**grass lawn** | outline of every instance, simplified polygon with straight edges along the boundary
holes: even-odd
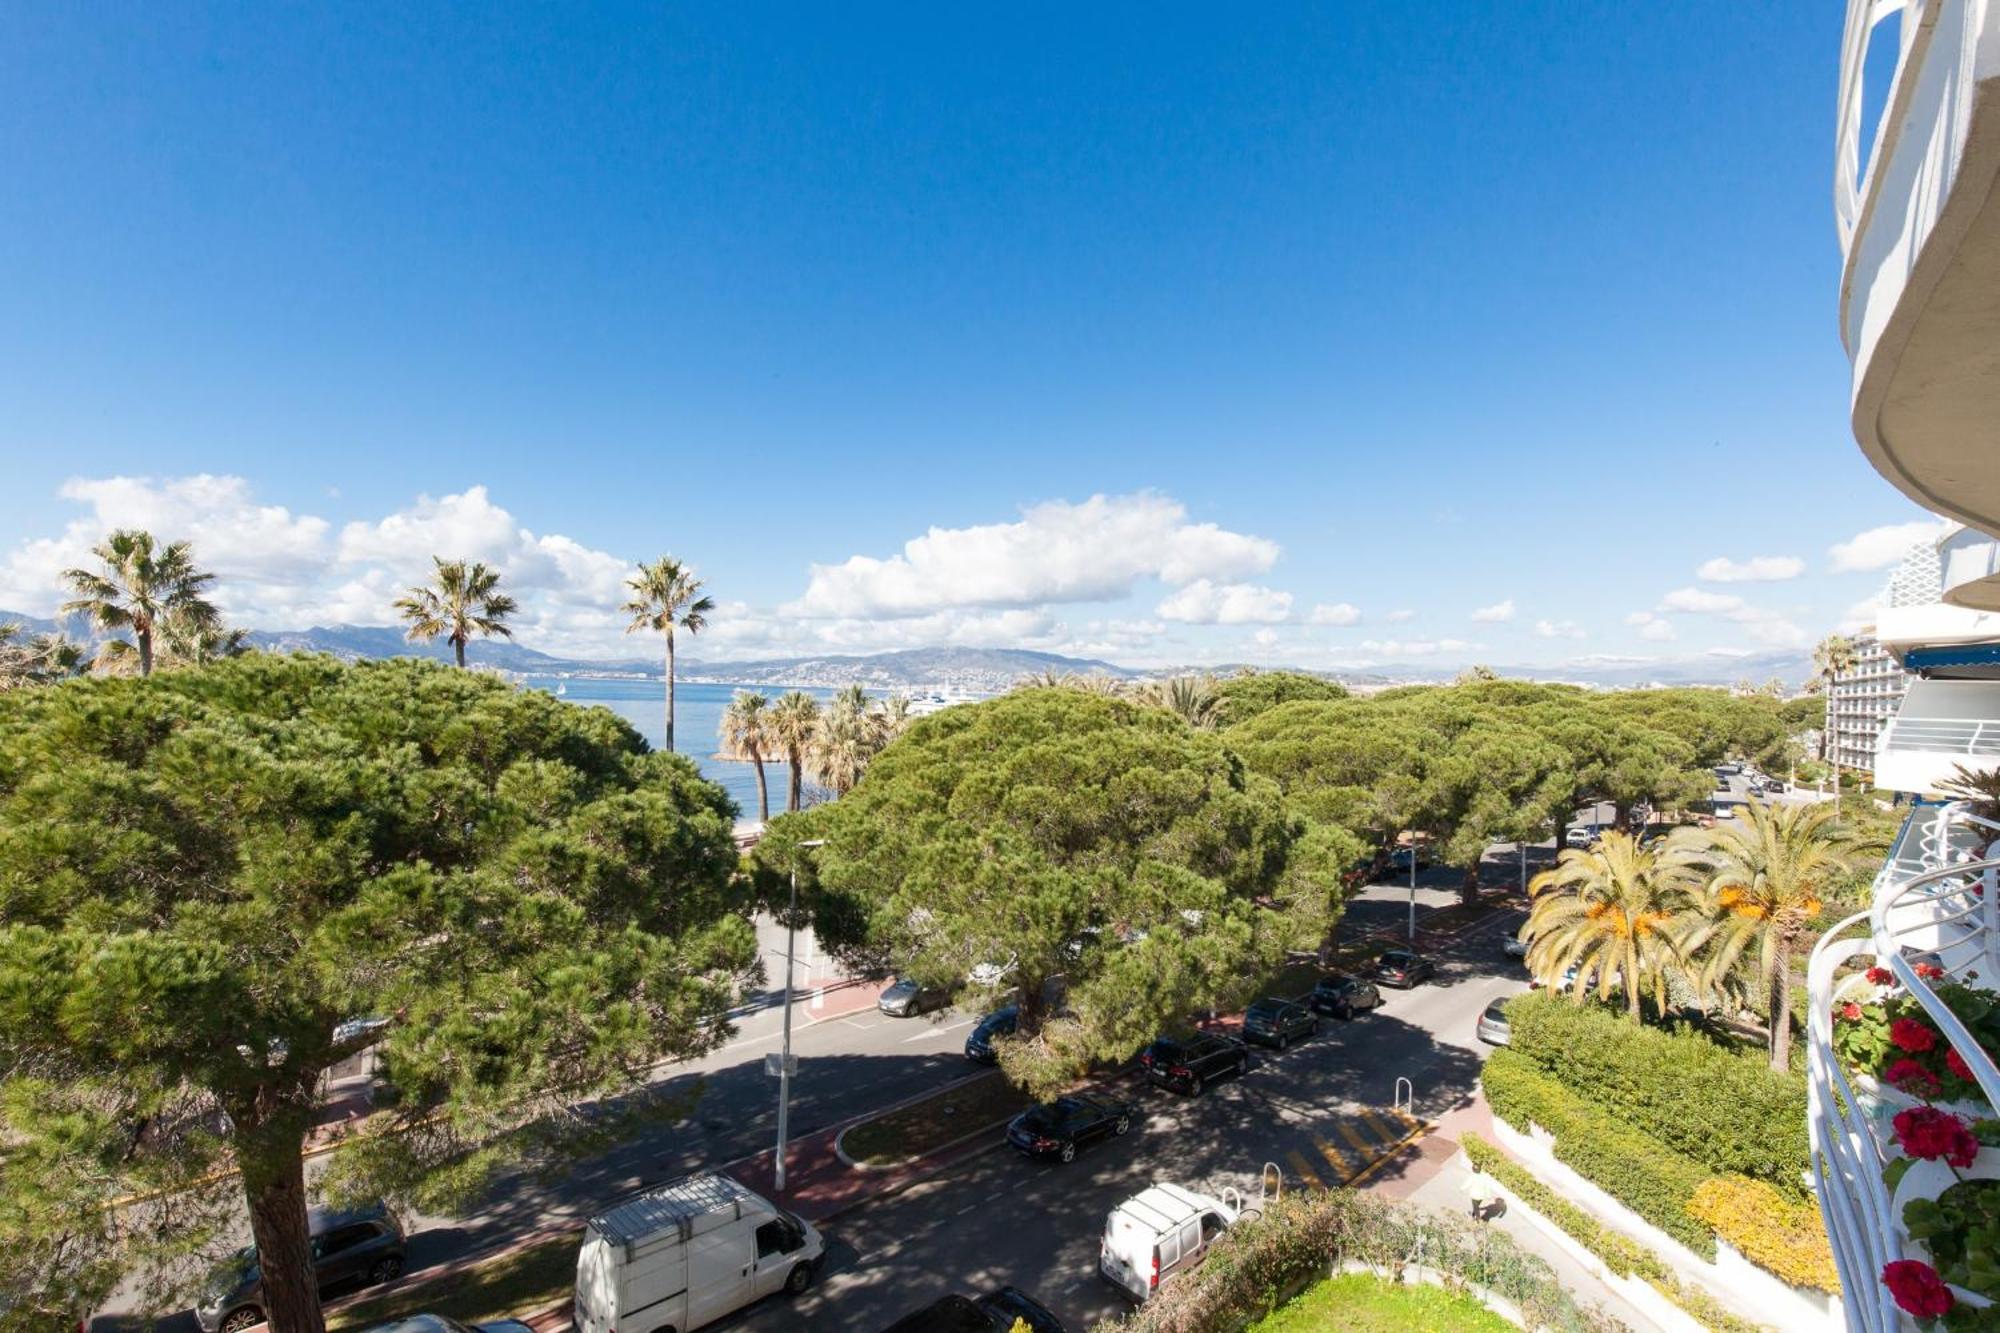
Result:
[[[1024,1110],[1033,1102],[996,1072],[859,1125],[846,1132],[842,1143],[844,1151],[856,1161],[874,1165],[891,1165],[911,1158]]]
[[[547,1307],[573,1292],[580,1234],[556,1238],[475,1267],[391,1293],[362,1300],[326,1316],[329,1333],[363,1329],[396,1318],[423,1312],[445,1314],[466,1322],[515,1317]]]
[[[1368,1273],[1349,1273],[1319,1282],[1279,1310],[1251,1325],[1247,1333],[1316,1333],[1320,1330],[1339,1329],[1349,1333],[1507,1333],[1515,1327],[1471,1297],[1427,1285],[1403,1286]]]

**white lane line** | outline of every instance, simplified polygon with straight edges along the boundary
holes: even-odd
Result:
[[[978,1020],[968,1018],[959,1022],[947,1025],[928,1027],[925,1031],[900,1039],[905,1043],[918,1041],[953,1031],[959,1028],[969,1026]]]

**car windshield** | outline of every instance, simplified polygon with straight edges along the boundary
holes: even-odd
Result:
[[[1016,1010],[1007,1008],[988,1015],[978,1025],[978,1032],[989,1034],[1004,1029],[1010,1029],[1015,1025],[1017,1014]]]
[[[1259,1001],[1251,1006],[1246,1012],[1246,1017],[1269,1018],[1275,1017],[1282,1012],[1284,1004],[1274,1001]]]
[[[908,980],[899,980],[891,985],[886,994],[893,997],[901,997],[914,994],[917,989],[916,983]]]
[[[1172,1062],[1182,1057],[1183,1049],[1179,1043],[1165,1039],[1155,1041],[1148,1049],[1147,1053],[1152,1059],[1162,1062]]]
[[[1038,1132],[1047,1130],[1053,1127],[1062,1116],[1058,1105],[1039,1105],[1032,1108],[1021,1116],[1021,1123],[1024,1128]]]
[[[1490,1021],[1504,1023],[1507,1019],[1501,1003],[1497,1002],[1488,1006],[1485,1012],[1485,1017]]]
[[[1382,962],[1389,966],[1404,966],[1413,961],[1413,955],[1398,952],[1382,954]]]

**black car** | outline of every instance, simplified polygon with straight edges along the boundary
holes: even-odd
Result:
[[[1244,1040],[1286,1049],[1293,1040],[1318,1034],[1318,1017],[1304,1005],[1281,999],[1266,997],[1251,1004],[1244,1015],[1243,1032]]]
[[[896,1017],[911,1017],[944,1007],[950,1002],[950,992],[944,988],[923,986],[914,980],[905,978],[897,980],[883,991],[877,1001],[880,1012]]]
[[[1014,1034],[1018,1020],[1018,1006],[1009,1005],[985,1016],[977,1023],[967,1038],[964,1047],[964,1056],[975,1063],[989,1065],[996,1063],[997,1057],[992,1045],[996,1037]]]
[[[1240,1040],[1215,1034],[1202,1033],[1187,1039],[1161,1038],[1150,1044],[1139,1057],[1149,1082],[1191,1095],[1199,1094],[1208,1081],[1226,1074],[1241,1074],[1247,1070],[1249,1061],[1247,1046]]]
[[[313,1266],[322,1296],[364,1282],[373,1284],[391,1281],[402,1272],[405,1258],[404,1235],[395,1218],[380,1203],[360,1210],[342,1211],[314,1208],[307,1213]],[[236,1333],[265,1322],[260,1268],[254,1247],[245,1249],[211,1276],[196,1306],[196,1319],[204,1333]]]
[[[1138,1109],[1134,1104],[1089,1094],[1073,1094],[1031,1108],[1011,1121],[1007,1135],[1009,1143],[1026,1156],[1073,1161],[1080,1146],[1098,1139],[1126,1135],[1137,1119]]]
[[[1320,978],[1307,1001],[1315,1011],[1349,1021],[1359,1012],[1379,1007],[1384,1002],[1379,989],[1371,982],[1352,976],[1338,974]]]
[[[1430,960],[1408,949],[1388,949],[1377,958],[1373,969],[1374,979],[1379,983],[1401,988],[1410,988],[1435,975],[1436,967]]]
[[[1006,1286],[997,1291],[975,1298],[958,1295],[949,1295],[894,1322],[883,1333],[1008,1333],[1019,1319],[1033,1333],[1068,1333],[1064,1325],[1054,1314],[1018,1288]]]

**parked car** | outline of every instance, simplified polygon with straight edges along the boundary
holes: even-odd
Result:
[[[1512,934],[1503,937],[1502,949],[1504,957],[1512,959],[1525,959],[1529,947],[1528,942]]]
[[[993,1047],[995,1037],[1014,1034],[1018,1020],[1018,1006],[1010,1005],[983,1016],[968,1035],[964,1045],[964,1056],[976,1064],[992,1065],[998,1060]]]
[[[778,1291],[795,1297],[807,1289],[824,1258],[824,1239],[814,1227],[725,1174],[702,1173],[677,1180],[618,1202],[586,1223],[577,1257],[572,1323],[576,1333],[699,1328]]]
[[[401,1225],[380,1203],[354,1210],[309,1209],[308,1223],[314,1272],[322,1295],[354,1285],[386,1283],[401,1274],[405,1260],[405,1239]],[[204,1333],[237,1333],[265,1322],[261,1276],[255,1247],[247,1247],[213,1273],[196,1304],[196,1320]]]
[[[1126,1135],[1138,1118],[1139,1108],[1133,1103],[1090,1094],[1072,1094],[1031,1108],[1009,1123],[1007,1141],[1025,1155],[1037,1158],[1056,1158],[1064,1162],[1072,1162],[1081,1146],[1102,1138]]]
[[[1382,951],[1374,963],[1374,979],[1380,983],[1400,988],[1410,988],[1435,975],[1436,967],[1432,961],[1408,949],[1394,948]]]
[[[1565,836],[1565,845],[1570,848],[1587,849],[1598,841],[1599,834],[1595,825],[1578,825],[1569,827]]]
[[[1476,1024],[1475,1033],[1479,1040],[1491,1045],[1503,1046],[1509,1043],[1509,1025],[1504,1009],[1505,1000],[1495,1000],[1483,1010]]]
[[[468,1325],[450,1317],[429,1313],[420,1313],[373,1326],[364,1333],[532,1333],[529,1325],[513,1319],[502,1319]]]
[[[1384,1000],[1377,986],[1367,980],[1344,974],[1332,974],[1319,979],[1307,1002],[1314,1011],[1349,1021],[1359,1012],[1380,1007]]]
[[[1406,847],[1396,849],[1389,858],[1389,866],[1392,871],[1399,871],[1406,874],[1411,870],[1412,849]],[[1420,870],[1427,868],[1433,863],[1428,850],[1420,847],[1414,852],[1416,868]]]
[[[1239,1210],[1226,1201],[1169,1183],[1158,1183],[1118,1206],[1107,1218],[1100,1245],[1099,1273],[1128,1298],[1142,1304],[1153,1295],[1164,1281],[1199,1264],[1214,1241],[1238,1220]]]
[[[1068,1333],[1064,1325],[1052,1312],[1017,1287],[1006,1286],[980,1297],[949,1295],[896,1321],[883,1333],[1007,1333],[1014,1328],[1017,1320],[1025,1324],[1031,1333]]]
[[[1207,1082],[1226,1074],[1242,1074],[1247,1070],[1249,1061],[1247,1047],[1242,1041],[1222,1035],[1203,1033],[1184,1040],[1169,1038],[1158,1038],[1141,1053],[1140,1063],[1151,1083],[1191,1095],[1199,1094]]]
[[[882,991],[878,1001],[879,1011],[894,1017],[911,1017],[945,1007],[950,1002],[950,992],[944,988],[922,986],[913,979],[901,978]]]
[[[1273,997],[1265,997],[1251,1004],[1246,1011],[1243,1022],[1243,1036],[1246,1041],[1286,1049],[1295,1040],[1318,1034],[1318,1016],[1306,1005]]]

